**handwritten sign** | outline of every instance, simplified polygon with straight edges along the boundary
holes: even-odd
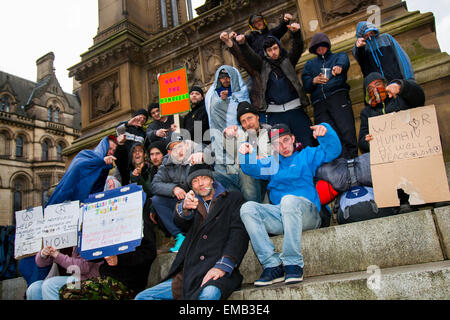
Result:
[[[134,185],[133,189],[129,187],[120,188],[108,191],[96,195],[91,199],[100,200],[87,203],[83,206],[82,215],[81,256],[88,260],[132,251],[139,244],[142,237],[142,187]]]
[[[75,201],[60,204],[50,205],[45,208],[44,215],[43,242],[43,247],[52,246],[57,249],[72,247],[77,245],[78,224],[80,215],[80,208],[79,201]]]
[[[190,105],[188,83],[186,69],[182,68],[174,71],[159,75],[158,81],[159,85],[160,111],[161,116],[164,116],[182,113],[190,110]]]
[[[42,238],[44,222],[43,215],[43,210],[42,206],[37,207],[15,212],[16,222],[15,249],[15,257],[16,259],[34,254],[40,251],[42,247]]]
[[[415,108],[400,112],[369,118],[369,131],[373,138],[370,144],[371,168],[375,199],[379,207],[399,206],[397,190],[401,189],[408,194],[410,204],[415,205],[449,200],[450,196],[440,140],[436,111],[434,106]]]

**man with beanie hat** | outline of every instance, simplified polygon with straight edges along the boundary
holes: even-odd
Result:
[[[271,126],[265,123],[260,123],[259,118],[259,112],[256,107],[245,101],[239,103],[237,111],[237,120],[241,127],[233,125],[224,130],[224,135],[226,140],[225,144],[228,146],[233,145],[232,151],[237,163],[238,163],[238,157],[237,150],[242,143],[247,142],[251,144],[257,151],[259,158],[264,158],[272,154],[268,133],[271,127]],[[263,180],[258,180],[251,177],[242,172],[242,168],[239,171],[239,178],[241,186],[241,191],[247,201],[263,202],[267,187],[267,182]],[[227,147],[227,151],[230,151]]]
[[[143,291],[136,296],[135,300],[153,300],[158,299],[171,300],[175,299],[198,300],[212,300],[227,299],[232,292],[240,288],[243,278],[239,271],[239,266],[248,248],[249,237],[241,220],[239,210],[244,201],[242,195],[236,191],[226,191],[221,184],[213,180],[213,168],[203,163],[191,166],[186,180],[190,188],[185,198],[177,203],[174,212],[174,222],[183,230],[189,230],[183,243],[170,269],[167,277],[159,284]]]
[[[116,150],[115,157],[117,158],[116,162],[117,168],[120,174],[120,181],[123,186],[129,184],[131,165],[130,167],[131,159],[131,149],[136,142],[144,144],[146,135],[143,129],[143,126],[146,122],[148,118],[148,112],[144,109],[140,109],[135,112],[130,120],[121,122],[116,127],[116,133],[117,131],[119,145]]]
[[[341,155],[347,159],[354,159],[358,154],[355,123],[352,105],[349,95],[349,91],[350,87],[347,83],[347,73],[350,66],[349,58],[345,52],[335,53],[331,52],[331,43],[328,37],[325,33],[317,32],[312,38],[309,49],[310,53],[317,55],[317,57],[307,62],[302,73],[302,81],[306,92],[310,94],[314,110],[314,120],[316,124],[324,122],[329,123],[337,133],[342,143],[343,150]],[[329,73],[326,75],[322,74],[325,70]]]
[[[174,123],[174,119],[173,115],[161,117],[160,112],[160,107],[158,103],[151,103],[148,108],[148,113],[152,119],[152,122],[148,126],[146,132],[147,139],[149,143],[157,141],[163,140],[167,142],[170,141],[172,132],[176,131],[176,126]]]
[[[189,94],[191,106],[191,111],[182,117],[181,122],[181,128],[187,130],[189,133],[189,137],[185,137],[188,139],[194,141],[199,144],[204,144],[206,145],[210,143],[209,128],[209,123],[208,116],[206,111],[204,97],[204,93],[200,86],[194,86],[190,88],[190,94]]]

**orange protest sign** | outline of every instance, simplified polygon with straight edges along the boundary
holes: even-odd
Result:
[[[186,69],[182,68],[168,73],[160,74],[158,80],[159,84],[160,112],[161,116],[171,115],[190,111],[190,106],[189,93]]]

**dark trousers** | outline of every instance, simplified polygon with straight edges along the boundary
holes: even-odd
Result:
[[[291,110],[277,113],[266,113],[267,120],[260,122],[265,122],[273,126],[274,124],[283,123],[289,126],[290,130],[294,135],[297,142],[301,142],[304,147],[309,146],[314,146],[315,144],[311,128],[312,124],[311,120],[302,108],[299,108]],[[260,118],[261,121],[261,115]]]
[[[175,207],[178,200],[175,198],[168,197],[156,195],[152,196],[152,204],[158,216],[161,220],[164,226],[167,230],[172,236],[176,236],[178,233],[182,233],[180,229],[175,225],[174,221],[174,217]]]
[[[347,91],[341,91],[334,94],[323,101],[313,104],[315,125],[325,122],[331,125],[338,135],[341,141],[342,147],[342,151],[341,156],[347,159],[351,159],[357,157],[358,153],[354,114],[353,113],[352,104]]]

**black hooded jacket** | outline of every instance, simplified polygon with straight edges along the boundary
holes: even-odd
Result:
[[[361,122],[358,143],[358,145],[362,152],[365,153],[370,151],[370,145],[365,139],[365,137],[369,132],[368,118],[378,116],[389,113],[396,112],[413,108],[424,106],[425,102],[425,95],[422,87],[413,80],[394,80],[390,83],[397,83],[401,85],[400,94],[395,98],[391,98],[387,97],[383,104],[379,104],[373,107],[367,103],[360,115]],[[386,79],[381,76],[381,74],[375,72],[368,75],[364,80],[364,87],[366,91],[369,84],[375,80],[382,80],[386,82]],[[366,98],[368,95],[366,92]]]
[[[281,19],[280,23],[277,27],[270,29],[268,28],[267,24],[264,19],[265,26],[264,29],[260,31],[255,29],[252,25],[252,21],[254,17],[263,15],[251,15],[248,20],[249,26],[252,31],[246,36],[246,40],[252,49],[263,58],[265,54],[264,52],[263,45],[268,36],[272,36],[278,38],[276,39],[281,39],[285,34],[288,30],[287,25],[289,24],[282,19]]]

